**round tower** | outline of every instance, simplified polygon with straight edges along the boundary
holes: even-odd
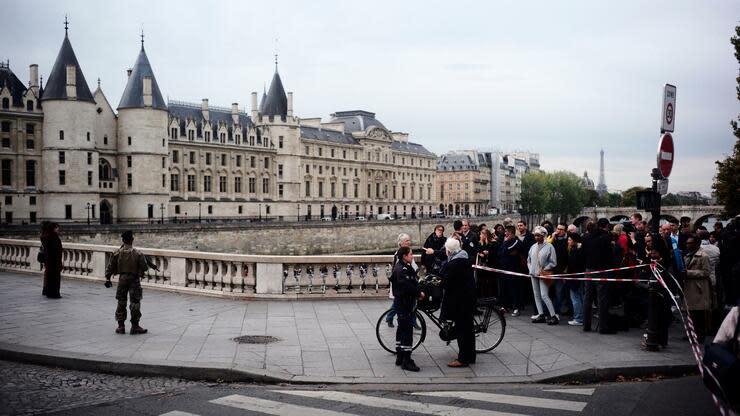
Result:
[[[167,135],[168,119],[167,105],[163,99],[144,48],[143,35],[141,48],[135,64],[130,72],[124,92],[118,107],[118,133],[119,207],[118,218],[120,222],[158,221],[168,210],[169,196],[169,164]]]
[[[92,220],[95,208],[98,204],[98,156],[95,145],[96,105],[70,42],[65,21],[65,37],[48,79],[42,98],[44,112],[42,144],[42,183],[44,194],[40,202],[41,210],[41,218],[56,221],[69,222],[86,220],[89,214]]]

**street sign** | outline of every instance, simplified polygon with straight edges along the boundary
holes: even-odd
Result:
[[[657,156],[657,166],[663,178],[668,178],[671,174],[674,158],[674,145],[671,133],[664,133],[659,140]]]
[[[661,195],[666,195],[668,192],[668,187],[669,181],[667,178],[665,179],[658,180],[657,184],[658,192]]]
[[[661,132],[673,132],[674,130],[675,115],[676,95],[676,86],[669,84],[665,84],[663,94],[662,119],[661,128]]]
[[[651,190],[645,190],[636,192],[636,207],[638,210],[649,211],[653,211],[660,208],[660,194]]]

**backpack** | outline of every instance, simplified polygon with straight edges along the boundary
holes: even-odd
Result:
[[[731,340],[725,343],[709,343],[705,347],[703,363],[715,377],[717,382],[709,375],[705,373],[703,380],[706,387],[715,395],[722,398],[732,406],[736,406],[740,404],[740,359],[738,358],[740,353],[740,344],[737,339],[740,329],[740,319],[739,317],[735,330],[734,335]]]

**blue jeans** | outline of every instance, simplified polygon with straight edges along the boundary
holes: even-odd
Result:
[[[569,289],[571,302],[572,302],[574,315],[572,320],[583,323],[583,302],[582,285],[580,281],[578,286],[573,288],[573,287]]]

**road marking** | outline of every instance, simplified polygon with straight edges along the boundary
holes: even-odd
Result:
[[[414,395],[457,398],[494,403],[515,405],[540,408],[562,410],[579,412],[583,410],[588,403],[575,401],[551,399],[523,396],[467,391],[444,391],[440,392],[425,392],[411,393]]]
[[[545,389],[542,391],[550,392],[565,393],[583,395],[587,395],[589,396],[594,394],[595,388],[574,388],[570,389]]]
[[[280,416],[357,416],[352,414],[317,408],[296,405],[267,400],[235,394],[212,400],[209,402],[216,404],[257,412]]]
[[[396,410],[406,412],[411,412],[441,416],[525,416],[521,414],[454,406],[433,404],[371,396],[335,391],[308,391],[286,390],[272,390],[273,392],[340,402],[349,403],[365,406]]]
[[[199,416],[199,415],[191,413],[180,411],[174,410],[176,411],[172,411],[159,415],[162,416]]]

